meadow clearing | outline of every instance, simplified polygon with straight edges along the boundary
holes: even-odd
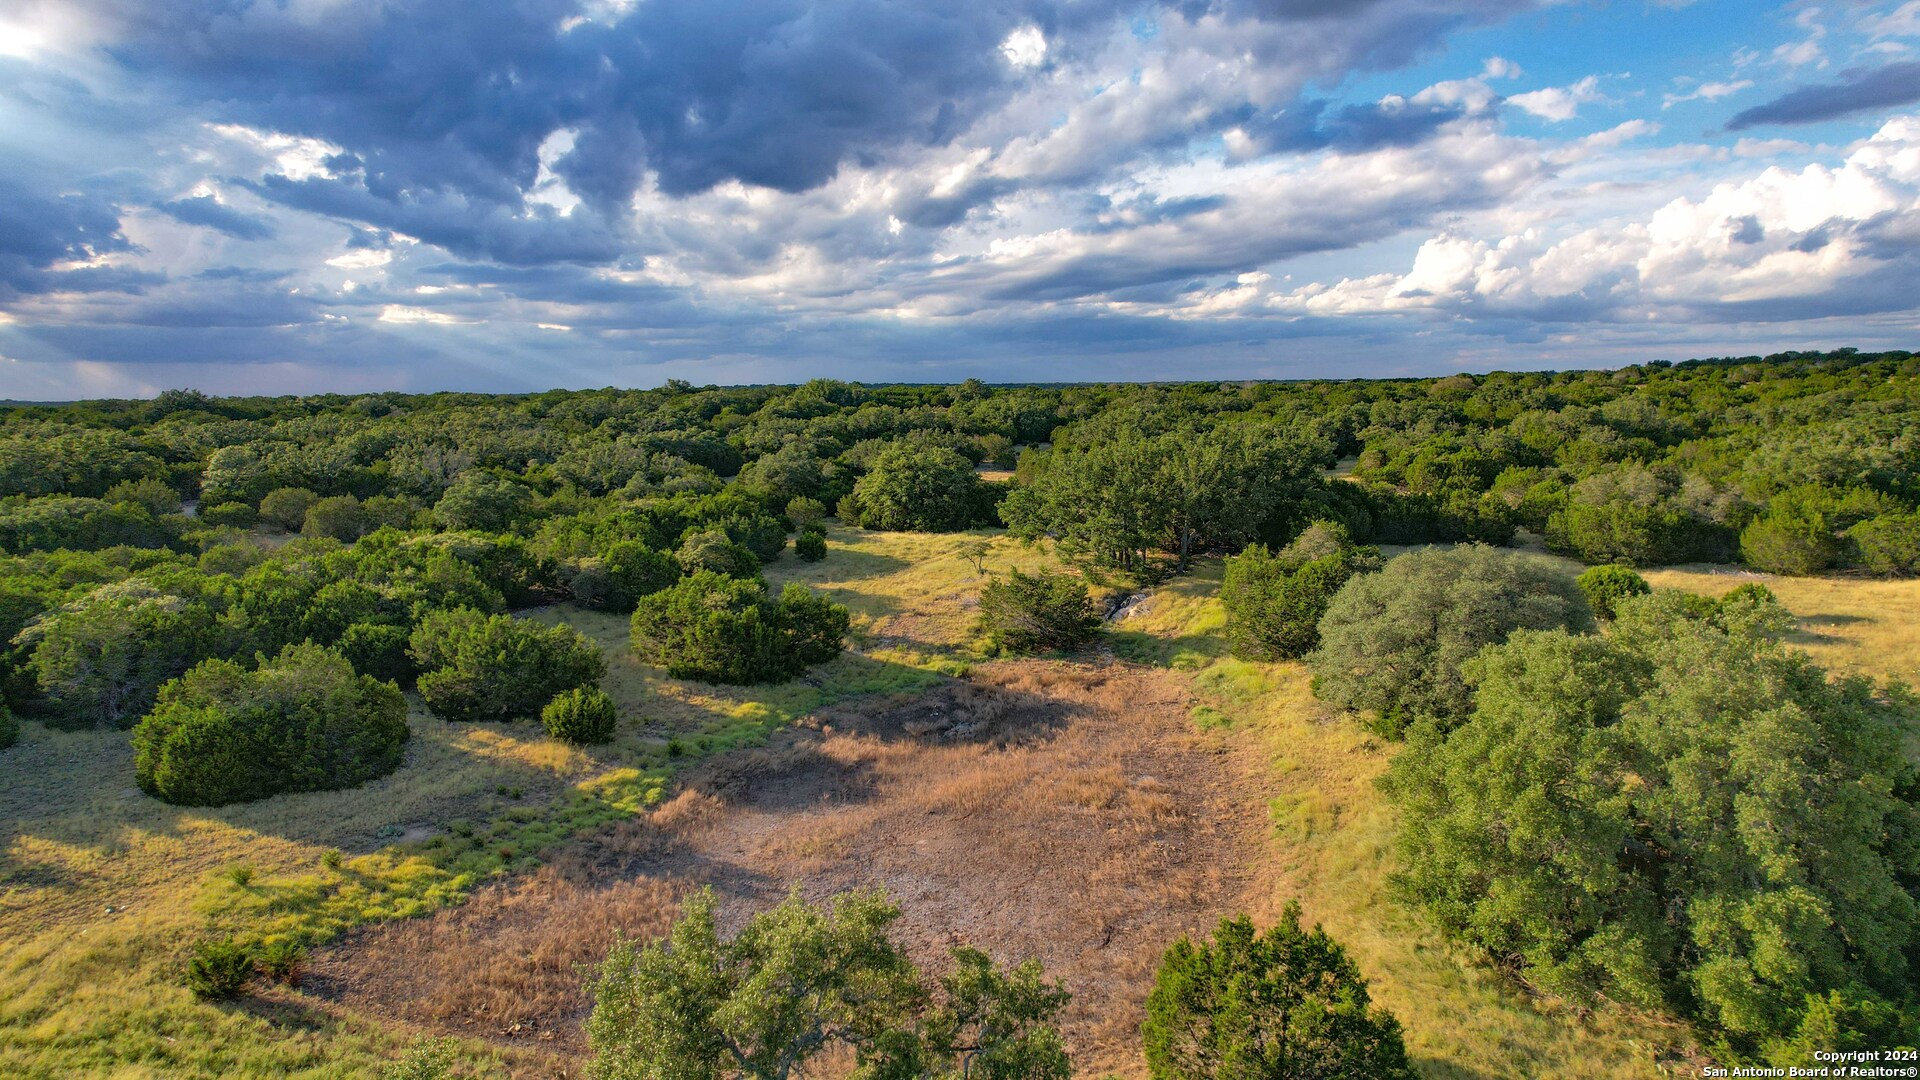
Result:
[[[1302,665],[1245,663],[1226,654],[1217,559],[1129,601],[1095,650],[1075,658],[982,662],[968,640],[981,576],[961,549],[986,537],[989,573],[1051,564],[1049,556],[999,535],[879,533],[833,528],[825,561],[771,563],[769,581],[802,580],[854,613],[850,651],[799,680],[771,687],[727,689],[673,680],[630,659],[624,618],[558,606],[528,616],[571,623],[603,645],[622,722],[614,743],[584,750],[551,742],[534,724],[449,725],[414,707],[406,764],[392,775],[348,791],[287,795],[214,810],[169,807],[137,792],[125,732],[55,732],[33,722],[0,766],[0,1073],[21,1077],[202,1075],[376,1078],[420,1034],[453,1034],[478,1075],[579,1075],[579,971],[619,932],[658,933],[687,886],[720,885],[734,917],[797,886],[811,895],[878,880],[903,904],[909,946],[930,956],[968,940],[1009,961],[1036,954],[1080,996],[1065,1028],[1083,1073],[1143,1074],[1131,1033],[1160,948],[1236,909],[1266,921],[1292,898],[1350,949],[1427,1077],[1636,1077],[1691,1073],[1687,1030],[1616,1009],[1578,1016],[1452,954],[1418,917],[1390,901],[1392,814],[1373,786],[1393,750],[1315,701]],[[1648,573],[1653,584],[1715,594],[1757,577],[1801,619],[1798,642],[1830,668],[1911,680],[1920,674],[1920,581],[1789,578],[1694,565]],[[179,982],[190,943],[212,933],[321,939],[301,988],[268,987],[230,1004],[198,1002]]]

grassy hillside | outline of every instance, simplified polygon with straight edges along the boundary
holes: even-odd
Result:
[[[375,1077],[413,1035],[278,987],[231,1006],[196,1002],[178,983],[189,943],[216,932],[261,938],[297,931],[324,933],[456,903],[488,879],[526,872],[565,838],[621,819],[662,796],[686,763],[762,739],[768,731],[839,698],[923,688],[966,670],[968,629],[980,578],[960,550],[982,534],[941,536],[835,531],[824,563],[782,559],[768,569],[773,581],[803,580],[855,611],[854,650],[802,680],[764,689],[724,690],[671,680],[628,659],[624,619],[562,607],[533,614],[583,628],[605,647],[623,723],[615,743],[588,752],[556,745],[531,725],[449,725],[415,710],[405,767],[354,791],[291,795],[213,811],[169,807],[137,793],[125,733],[58,733],[28,722],[22,742],[0,762],[0,1075],[28,1077],[181,1075]],[[1263,918],[1294,896],[1352,950],[1382,1002],[1400,1015],[1424,1074],[1435,1077],[1632,1077],[1656,1075],[1686,1034],[1651,1020],[1612,1012],[1577,1019],[1459,962],[1417,920],[1385,899],[1392,817],[1372,786],[1390,751],[1315,703],[1299,664],[1254,665],[1226,657],[1214,562],[1136,601],[1103,646],[1118,658],[1170,669],[1191,682],[1194,724],[1254,770],[1272,827],[1248,904]],[[1907,613],[1920,609],[1920,583],[1829,579],[1767,580],[1803,621],[1802,643],[1828,666],[1911,679],[1920,674],[1920,636]],[[1704,566],[1652,572],[1654,584],[1717,593],[1745,580]],[[992,572],[1047,563],[1045,555],[998,537],[986,564]],[[513,1051],[470,1046],[474,1059],[512,1064]]]

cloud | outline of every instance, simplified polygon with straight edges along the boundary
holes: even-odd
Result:
[[[1545,88],[1508,97],[1508,102],[1533,115],[1554,122],[1563,122],[1576,118],[1580,105],[1607,100],[1598,90],[1598,77],[1588,76],[1566,87]]]
[[[1813,123],[1841,118],[1868,110],[1893,107],[1920,101],[1920,61],[1888,64],[1877,69],[1850,73],[1840,82],[1799,88],[1766,103],[1737,113],[1726,125],[1728,131],[1738,131],[1761,125]]]
[[[1678,104],[1696,100],[1715,101],[1750,88],[1754,85],[1752,80],[1741,79],[1729,81],[1702,83],[1688,91],[1680,93],[1668,93],[1663,95],[1662,108],[1669,109]]]
[[[182,223],[210,228],[239,240],[252,241],[270,239],[275,233],[269,221],[231,209],[213,195],[207,194],[153,204],[155,209]]]

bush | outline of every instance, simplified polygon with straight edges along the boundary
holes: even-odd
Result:
[[[981,590],[979,629],[984,633],[989,650],[998,652],[1027,653],[1056,649],[1072,650],[1090,643],[1100,624],[1084,581],[1073,575],[1043,572],[1028,576],[1015,568],[1007,581],[992,580]]]
[[[760,572],[760,561],[747,546],[734,542],[721,528],[692,531],[684,539],[676,557],[678,564],[685,573],[694,574],[704,571],[739,578],[755,578]]]
[[[32,650],[27,664],[50,707],[49,723],[65,728],[88,728],[103,724],[130,728],[151,706],[162,683],[178,676],[217,647],[220,637],[216,616],[203,603],[162,592],[142,579],[133,578],[102,587],[48,615],[22,633],[19,640]]]
[[[1846,536],[1855,548],[1859,565],[1879,576],[1910,576],[1920,572],[1920,512],[1881,515],[1858,522],[1847,531]]]
[[[199,521],[210,526],[229,526],[245,529],[250,528],[259,523],[259,516],[252,506],[239,502],[227,502],[200,508],[197,515]]]
[[[261,521],[287,531],[301,529],[308,511],[321,497],[307,488],[283,487],[269,492],[259,501],[259,517]]]
[[[411,684],[418,672],[408,652],[411,631],[405,626],[375,623],[353,623],[346,627],[335,646],[349,661],[357,673],[404,686]]]
[[[954,450],[942,447],[901,445],[888,446],[872,459],[868,472],[856,482],[851,497],[858,519],[848,522],[867,529],[945,532],[961,530],[993,519],[994,490],[978,477],[973,464]]]
[[[541,712],[542,722],[549,735],[557,740],[577,744],[594,744],[607,742],[614,736],[617,720],[617,710],[613,700],[605,693],[596,687],[576,687],[554,697]]]
[[[804,562],[817,562],[823,560],[827,553],[826,532],[813,526],[801,530],[794,540],[795,554]]]
[[[376,527],[370,520],[360,501],[350,494],[319,499],[310,506],[305,515],[301,527],[302,535],[312,537],[326,537],[350,544],[370,532]]]
[[[1220,595],[1227,615],[1227,632],[1235,656],[1258,660],[1297,659],[1318,645],[1318,623],[1336,592],[1354,574],[1379,568],[1378,551],[1352,545],[1343,526],[1322,521],[1310,527],[1277,556],[1261,545],[1250,545],[1241,555],[1227,558]]]
[[[251,982],[255,973],[255,962],[250,950],[233,940],[201,941],[196,944],[189,959],[186,974],[186,985],[195,996],[205,999],[230,999],[242,993]]]
[[[461,474],[446,490],[434,507],[434,515],[449,529],[494,532],[509,531],[526,516],[532,507],[533,493],[527,486],[515,480],[480,471],[470,471]]]
[[[1776,602],[1755,591],[1717,601],[1659,591],[1623,601],[1606,637],[1556,631],[1518,632],[1468,665],[1478,695],[1470,719],[1446,736],[1423,726],[1393,763],[1384,787],[1400,809],[1401,893],[1422,905],[1448,935],[1520,968],[1531,985],[1583,1002],[1603,997],[1641,1008],[1676,1008],[1754,1048],[1758,1040],[1796,1029],[1814,996],[1858,986],[1895,1000],[1909,995],[1920,934],[1920,898],[1913,874],[1920,817],[1914,771],[1900,747],[1913,719],[1913,700],[1901,690],[1886,693],[1863,677],[1833,678],[1776,638],[1788,621]]]
[[[639,598],[667,588],[682,576],[682,567],[674,557],[635,541],[615,541],[602,550],[601,558],[607,581],[607,590],[604,603],[608,609],[622,613],[630,612]]]
[[[280,940],[261,946],[257,961],[257,969],[272,980],[289,985],[296,985],[302,976],[308,956],[306,947],[292,940]]]
[[[701,571],[662,591],[640,600],[631,623],[633,650],[644,662],[666,668],[672,677],[733,684],[747,684],[780,681],[797,675],[808,665],[829,661],[839,654],[849,622],[847,609],[824,600],[796,583],[790,583],[775,601],[761,582]]]
[[[1593,628],[1591,609],[1572,578],[1545,559],[1475,545],[1415,552],[1390,560],[1380,573],[1353,577],[1338,591],[1318,627],[1322,644],[1307,658],[1318,696],[1339,708],[1374,712],[1370,726],[1385,738],[1398,739],[1416,718],[1432,718],[1444,725],[1464,717],[1471,708],[1471,691],[1459,672],[1462,665],[1484,646],[1501,642],[1516,629]]]
[[[134,730],[135,777],[143,791],[176,805],[214,806],[257,799],[280,793],[345,788],[388,773],[399,765],[408,733],[404,698],[394,686],[356,673],[346,659],[334,651],[311,644],[290,646],[251,672],[227,660],[208,660],[161,690],[156,706]]]
[[[423,673],[417,685],[429,711],[449,721],[506,721],[536,715],[545,704],[562,692],[598,682],[605,674],[605,660],[595,642],[568,626],[547,627],[507,615],[487,615],[467,608],[432,612],[423,619],[410,638],[410,654]]]
[[[1749,524],[1740,534],[1740,550],[1743,561],[1759,569],[1787,575],[1808,575],[1817,573],[1833,565],[1839,553],[1839,543],[1829,528],[1824,516],[1818,513],[1775,510]]]
[[[825,505],[818,499],[807,497],[797,497],[790,500],[785,507],[785,515],[794,528],[803,531],[820,523],[827,516]]]
[[[1211,939],[1196,943],[1184,937],[1166,952],[1149,997],[1141,1039],[1150,1074],[1156,1080],[1237,1080],[1255,1077],[1276,1080],[1414,1080],[1397,1019],[1371,1003],[1366,982],[1344,950],[1319,928],[1302,930],[1298,903],[1288,905],[1280,923],[1258,935],[1247,916],[1222,921]]]
[[[21,732],[19,720],[15,715],[4,703],[0,701],[0,750],[8,749],[17,742]]]
[[[1587,599],[1595,615],[1603,619],[1613,619],[1617,603],[1630,597],[1650,593],[1651,587],[1642,577],[1629,567],[1617,563],[1589,568],[1576,579],[1576,584]]]

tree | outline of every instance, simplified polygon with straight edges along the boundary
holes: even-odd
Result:
[[[797,675],[808,666],[838,657],[850,619],[847,608],[826,601],[797,583],[788,583],[777,600],[768,596],[764,582],[699,571],[670,588],[640,599],[631,622],[632,647],[641,661],[665,668],[672,677],[733,684],[777,682]]]
[[[1589,568],[1578,576],[1576,584],[1587,599],[1595,615],[1603,619],[1613,619],[1617,604],[1629,597],[1648,594],[1652,587],[1638,574],[1628,567],[1616,563]]]
[[[301,529],[308,511],[321,497],[307,488],[283,487],[269,492],[260,499],[259,515],[262,520],[283,530],[294,531]]]
[[[669,587],[682,576],[682,567],[674,557],[637,541],[614,541],[603,549],[602,560],[609,586],[604,605],[617,612],[630,612],[639,598]]]
[[[1398,739],[1415,719],[1432,718],[1444,726],[1465,717],[1472,705],[1470,688],[1459,673],[1462,665],[1484,646],[1501,642],[1514,630],[1571,627],[1587,631],[1594,625],[1590,607],[1571,577],[1545,559],[1472,545],[1412,552],[1387,562],[1380,573],[1352,577],[1335,595],[1319,625],[1320,646],[1307,657],[1317,695],[1339,708],[1372,711],[1371,727],[1384,737]]]
[[[825,558],[827,551],[826,533],[818,527],[808,527],[802,529],[795,539],[795,553],[803,562],[818,562]]]
[[[1400,809],[1401,893],[1423,906],[1448,935],[1516,967],[1536,986],[1583,1001],[1602,996],[1642,1007],[1679,1009],[1753,1049],[1757,1039],[1795,1030],[1815,997],[1857,986],[1895,1001],[1911,994],[1920,904],[1913,868],[1920,860],[1920,784],[1899,746],[1915,720],[1915,702],[1900,688],[1885,693],[1864,677],[1829,678],[1806,655],[1781,646],[1778,603],[1750,591],[1715,602],[1658,591],[1622,602],[1606,638],[1559,630],[1518,632],[1468,665],[1478,695],[1471,717],[1447,736],[1424,725],[1394,762],[1384,786]]]
[[[971,462],[955,451],[944,447],[897,444],[880,452],[869,464],[869,471],[855,483],[852,496],[858,519],[849,523],[868,529],[943,532],[965,529],[991,514],[992,490],[980,479]]]
[[[20,725],[18,719],[2,700],[0,703],[0,751],[11,747],[18,741],[20,734]]]
[[[520,482],[483,471],[470,471],[461,474],[446,490],[434,507],[434,513],[447,529],[506,532],[524,518],[532,507],[533,492]]]
[[[350,544],[371,531],[375,527],[360,501],[350,494],[318,499],[308,508],[300,530],[304,536],[326,537]]]
[[[1298,659],[1318,645],[1318,623],[1336,593],[1353,574],[1375,570],[1380,566],[1378,550],[1353,546],[1343,525],[1320,521],[1306,530],[1282,552],[1272,555],[1264,545],[1250,545],[1241,555],[1227,558],[1220,596],[1227,615],[1227,632],[1235,656],[1259,660]]]
[[[887,1078],[980,1076],[985,1080],[1065,1080],[1071,1070],[1053,1020],[1069,995],[1044,981],[1037,961],[1004,971],[977,949],[956,948],[952,970],[934,991],[887,932],[900,911],[879,892],[847,892],[818,907],[795,896],[751,918],[730,940],[718,934],[711,888],[687,899],[681,916],[664,940],[643,946],[620,939],[588,982],[595,1005],[586,1025],[594,1080],[743,1077],[779,1080],[807,1071],[807,1064],[824,1051],[850,1052],[856,1077]]]
[[[1810,510],[1775,509],[1767,515],[1757,518],[1742,531],[1740,537],[1740,555],[1749,565],[1771,572],[1793,575],[1811,575],[1830,567],[1839,555],[1839,544],[1823,514]]]
[[[1886,576],[1910,576],[1920,572],[1920,511],[1903,514],[1886,514],[1862,520],[1847,530],[1846,536],[1858,552],[1858,563],[1873,573]]]
[[[680,568],[688,575],[704,571],[745,579],[758,578],[761,562],[747,546],[734,542],[721,528],[691,531],[684,539],[676,556]]]
[[[42,617],[19,635],[21,644],[31,649],[28,665],[39,693],[49,701],[51,723],[67,728],[130,727],[151,707],[160,685],[182,673],[222,643],[214,613],[202,602],[163,592],[140,578],[131,579],[103,587]]]
[[[536,715],[543,705],[564,691],[597,683],[605,674],[605,660],[595,642],[567,625],[547,627],[507,615],[486,615],[468,608],[430,612],[419,624],[410,638],[410,654],[423,673],[417,682],[428,709],[444,719],[456,721],[507,721]]]
[[[292,645],[251,672],[229,660],[207,660],[161,689],[155,707],[133,731],[136,780],[143,791],[176,805],[213,806],[253,800],[280,793],[345,788],[388,773],[398,766],[408,735],[404,698],[395,686],[356,673],[344,656],[318,645]]]
[[[823,521],[827,515],[825,505],[818,499],[807,497],[795,497],[786,503],[785,514],[789,522],[797,529],[804,530]]]
[[[961,546],[958,554],[974,568],[976,575],[986,574],[985,562],[993,550],[992,542],[985,540],[971,540]]]
[[[1389,1012],[1371,1005],[1367,984],[1342,948],[1319,927],[1302,930],[1298,903],[1292,903],[1275,926],[1258,935],[1246,916],[1222,920],[1211,939],[1196,942],[1184,937],[1167,950],[1148,1000],[1142,1039],[1150,1074],[1157,1080],[1414,1080],[1397,1021]]]
[[[1040,572],[1029,576],[1014,568],[1008,579],[989,581],[981,591],[979,626],[991,651],[1026,653],[1055,649],[1076,649],[1090,642],[1100,625],[1084,581],[1070,574]]]

